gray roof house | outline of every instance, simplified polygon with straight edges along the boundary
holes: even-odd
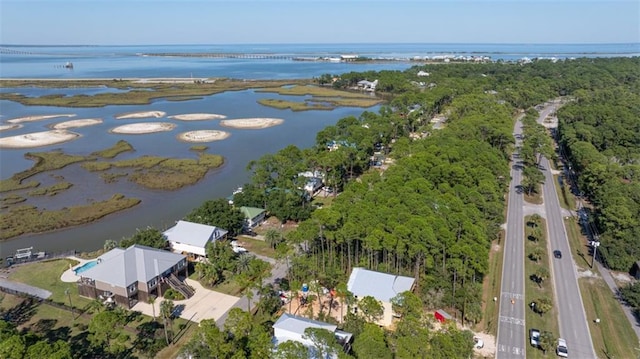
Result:
[[[207,225],[180,220],[174,226],[163,232],[173,252],[180,253],[197,258],[202,257],[206,257],[206,246],[209,242],[213,242],[226,239],[228,231],[214,226]]]
[[[361,299],[367,296],[370,296],[381,302],[384,309],[384,313],[382,318],[377,323],[384,326],[389,326],[394,315],[391,304],[391,299],[401,293],[407,291],[412,291],[414,286],[415,278],[395,275],[364,269],[356,266],[352,271],[347,284],[347,288],[357,299]]]
[[[314,351],[315,351],[313,342],[305,337],[305,330],[308,328],[315,328],[324,329],[335,334],[336,339],[346,352],[350,351],[351,342],[353,335],[350,333],[338,330],[336,325],[318,321],[285,313],[273,324],[274,333],[273,342],[275,347],[286,341],[297,341],[309,348],[309,358],[315,358]],[[327,355],[324,359],[337,358],[337,355]]]
[[[78,284],[80,294],[92,298],[112,298],[119,304],[124,305],[130,308],[139,300],[146,300],[153,295],[160,296],[163,290],[162,285],[166,278],[183,271],[186,273],[187,264],[185,256],[167,251],[140,245],[133,245],[125,249],[115,248],[99,257],[98,257],[94,266],[78,274],[81,277]]]

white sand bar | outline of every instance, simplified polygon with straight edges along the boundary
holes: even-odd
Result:
[[[19,124],[9,124],[7,125],[0,125],[0,131],[5,131],[15,129],[17,129],[23,126]]]
[[[0,148],[15,148],[13,149],[31,148],[57,144],[73,140],[79,137],[80,135],[76,133],[64,130],[53,130],[49,131],[31,133],[15,136],[0,138]]]
[[[194,113],[192,114],[184,114],[169,116],[168,118],[177,120],[186,121],[194,121],[209,120],[224,119],[228,116],[216,114],[200,113]]]
[[[196,131],[191,131],[182,133],[177,136],[178,139],[187,142],[209,142],[222,140],[228,138],[230,135],[230,133],[224,131],[212,130],[198,130]]]
[[[248,118],[244,119],[223,120],[219,122],[223,126],[235,128],[246,129],[261,129],[270,127],[282,124],[284,121],[283,119],[269,118]]]
[[[101,119],[77,119],[79,120],[75,120],[67,121],[55,124],[51,127],[54,129],[60,130],[64,129],[82,127],[90,126],[100,124],[104,121]]]
[[[164,132],[173,130],[177,125],[170,123],[138,123],[134,124],[130,124],[116,127],[109,131],[113,133],[126,134],[143,134],[159,132]]]
[[[73,117],[77,115],[75,114],[58,114],[56,115],[44,115],[30,116],[17,118],[9,120],[6,121],[9,123],[16,123],[29,122],[46,120],[48,119],[62,117]]]
[[[166,113],[162,111],[147,111],[143,112],[140,112],[126,113],[118,115],[115,116],[116,119],[132,119],[149,118],[153,117],[158,118],[163,117],[167,114]]]

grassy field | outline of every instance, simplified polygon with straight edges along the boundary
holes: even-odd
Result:
[[[532,215],[525,218],[525,278],[525,302],[530,303],[541,298],[549,298],[554,303],[553,279],[549,270],[549,277],[540,283],[537,283],[530,278],[541,268],[550,268],[549,255],[547,248],[547,239],[545,234],[537,241],[533,241],[529,239],[534,227],[529,223],[532,223]],[[532,327],[541,331],[550,331],[555,337],[559,337],[559,329],[557,320],[558,312],[555,306],[548,312],[541,315],[536,313],[529,307],[527,306],[525,320],[527,325],[526,332]],[[527,345],[527,357],[532,358],[545,358],[542,350]],[[538,226],[542,229],[541,233],[546,234],[546,222],[541,218]],[[537,251],[541,254],[541,258],[537,261],[532,260],[529,255]]]
[[[497,336],[499,301],[493,301],[493,298],[500,298],[504,245],[504,238],[505,232],[501,231],[497,240],[492,243],[492,247],[489,256],[489,269],[483,284],[483,317],[482,321],[478,323],[475,329],[480,332],[486,332],[491,334]]]
[[[638,352],[634,349],[640,346],[637,337],[617,300],[610,289],[599,275],[597,268],[590,268],[591,261],[585,239],[580,230],[580,226],[575,218],[569,218],[564,221],[566,227],[573,256],[579,272],[591,271],[592,275],[578,279],[585,311],[586,318],[601,318],[600,323],[596,324],[593,320],[589,320],[589,328],[597,356],[604,358],[633,358],[638,356]]]
[[[251,253],[257,254],[272,258],[275,258],[275,250],[268,245],[266,241],[254,238],[250,236],[241,235],[237,237],[237,238],[240,243]]]

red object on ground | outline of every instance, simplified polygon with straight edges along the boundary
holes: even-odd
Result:
[[[442,323],[452,318],[451,315],[450,315],[443,310],[440,309],[435,311],[434,315],[436,319],[437,320]]]

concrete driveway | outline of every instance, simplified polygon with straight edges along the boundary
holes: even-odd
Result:
[[[176,312],[181,318],[200,323],[203,319],[212,319],[216,320],[223,316],[229,309],[233,307],[240,298],[206,289],[196,281],[187,278],[185,282],[196,290],[194,296],[188,299],[174,302],[176,308]],[[152,305],[145,302],[138,302],[131,310],[139,311],[146,315],[154,316]],[[158,316],[160,312],[160,304],[163,299],[159,297],[154,304],[155,308],[155,315]]]

